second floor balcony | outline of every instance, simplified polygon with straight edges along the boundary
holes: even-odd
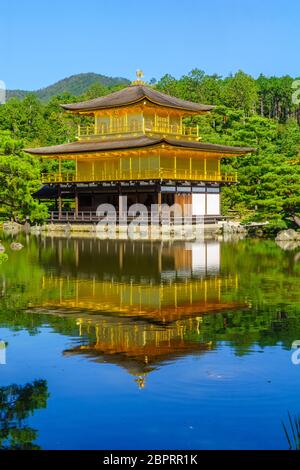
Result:
[[[119,126],[111,125],[98,125],[94,124],[90,125],[78,125],[78,140],[83,141],[102,140],[114,139],[125,137],[145,135],[155,135],[168,136],[175,139],[195,140],[196,141],[200,140],[199,131],[198,126],[189,126],[177,124],[171,124],[153,123],[143,119],[143,120],[137,122],[133,122],[126,125]]]
[[[79,174],[75,172],[57,173],[46,173],[42,174],[42,183],[46,184],[57,183],[78,183],[103,182],[134,181],[157,180],[172,180],[195,181],[205,181],[216,182],[233,183],[237,182],[237,172],[229,173],[209,172],[181,170],[158,168],[159,169],[141,170],[124,170],[110,169],[104,170],[95,174],[91,173]]]

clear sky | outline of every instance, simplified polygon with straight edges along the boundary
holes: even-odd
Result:
[[[5,81],[9,89],[17,88],[32,90],[46,86],[73,74],[84,72],[94,72],[112,76],[122,76],[133,79],[137,68],[141,68],[145,73],[145,79],[159,78],[167,72],[178,77],[194,68],[199,68],[209,73],[224,75],[241,69],[255,76],[262,72],[267,75],[300,75],[300,0],[153,0],[149,1],[135,0],[17,0],[1,0],[0,50],[1,58],[0,79]]]

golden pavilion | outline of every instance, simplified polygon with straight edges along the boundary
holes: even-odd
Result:
[[[40,282],[37,295],[30,306],[30,310],[61,318],[74,320],[74,338],[78,335],[81,340],[71,344],[64,352],[65,356],[82,355],[96,362],[117,364],[134,376],[139,386],[143,388],[145,376],[163,364],[191,354],[200,356],[214,348],[214,344],[202,333],[205,317],[222,314],[218,321],[225,327],[228,312],[234,313],[247,308],[247,304],[240,300],[238,276],[227,271],[226,258],[222,261],[222,246],[219,241],[211,240],[190,243],[144,242],[133,243],[128,240],[107,240],[57,237],[55,244],[52,237],[44,237],[43,248],[40,252],[40,267],[45,270]]]
[[[95,220],[97,207],[104,203],[112,204],[119,212],[135,203],[140,203],[149,208],[155,203],[158,208],[165,203],[171,205],[177,202],[182,208],[189,207],[189,215],[194,216],[200,215],[207,219],[220,217],[220,191],[222,185],[237,183],[237,173],[224,173],[221,169],[221,158],[245,155],[255,150],[251,148],[234,147],[201,142],[201,129],[197,126],[187,126],[184,120],[212,111],[212,106],[186,101],[160,92],[142,81],[141,73],[137,73],[138,79],[128,87],[105,96],[79,103],[62,105],[63,109],[80,116],[89,124],[79,125],[77,142],[41,148],[27,149],[30,154],[45,158],[58,160],[58,172],[42,174],[42,182],[45,186],[35,195],[40,199],[56,198],[56,211],[52,215],[52,220],[84,221]],[[68,160],[74,161],[74,172],[63,172],[61,163]],[[71,201],[72,210],[65,211],[65,200]]]

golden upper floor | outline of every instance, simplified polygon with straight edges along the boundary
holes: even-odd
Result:
[[[184,124],[182,118],[173,115],[169,113],[165,114],[160,111],[159,113],[155,112],[152,113],[135,110],[135,113],[126,112],[118,113],[95,114],[94,122],[89,124],[79,125],[77,137],[79,141],[90,141],[120,139],[131,137],[147,136],[152,137],[156,136],[165,137],[171,137],[177,139],[192,140],[196,141],[200,140],[199,126],[188,126]]]
[[[83,311],[97,314],[107,312],[129,317],[149,318],[166,322],[196,316],[200,314],[220,311],[240,306],[233,298],[238,288],[238,278],[234,276],[221,277],[217,275],[210,278],[200,278],[190,279],[185,282],[178,281],[167,283],[155,284],[116,282],[92,279],[83,279],[48,276],[42,279],[41,291],[43,299],[37,306],[42,308]],[[229,294],[233,296],[231,300],[227,300]]]
[[[199,130],[197,126],[185,126],[183,118],[198,115],[211,110],[213,106],[199,104],[179,99],[160,92],[143,84],[136,84],[106,96],[80,103],[62,105],[63,108],[74,113],[93,117],[94,122],[78,127],[78,140],[117,139],[129,136],[150,135],[170,136],[192,140],[199,140]]]
[[[198,126],[187,126],[183,119],[210,111],[214,107],[183,100],[167,95],[141,83],[136,83],[126,88],[93,100],[77,103],[62,105],[64,109],[83,116],[85,123],[78,128],[78,138],[76,142],[48,147],[26,150],[31,154],[48,158],[76,160],[83,167],[87,161],[89,170],[80,181],[116,181],[136,179],[177,179],[223,181],[223,177],[220,172],[220,158],[244,155],[256,150],[251,148],[233,147],[200,142],[200,134]],[[60,170],[59,175],[43,181],[62,182]],[[160,158],[167,151],[171,154],[170,159],[164,163]],[[206,159],[213,162],[211,171],[206,163]],[[78,181],[76,169],[76,177],[72,176],[71,181]],[[236,181],[236,177],[231,177],[225,181]],[[156,160],[151,159],[154,151]]]

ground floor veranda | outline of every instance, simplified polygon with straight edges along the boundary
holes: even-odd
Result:
[[[221,187],[219,183],[200,182],[192,184],[185,182],[131,182],[110,183],[60,184],[46,185],[34,195],[42,202],[47,202],[49,209],[49,219],[54,222],[95,222],[99,219],[98,208],[103,204],[112,206],[115,210],[118,217],[136,204],[140,204],[150,215],[153,208],[159,213],[163,207],[167,206],[171,207],[175,205],[182,210],[182,215],[193,217],[202,216],[208,220],[221,218]]]

